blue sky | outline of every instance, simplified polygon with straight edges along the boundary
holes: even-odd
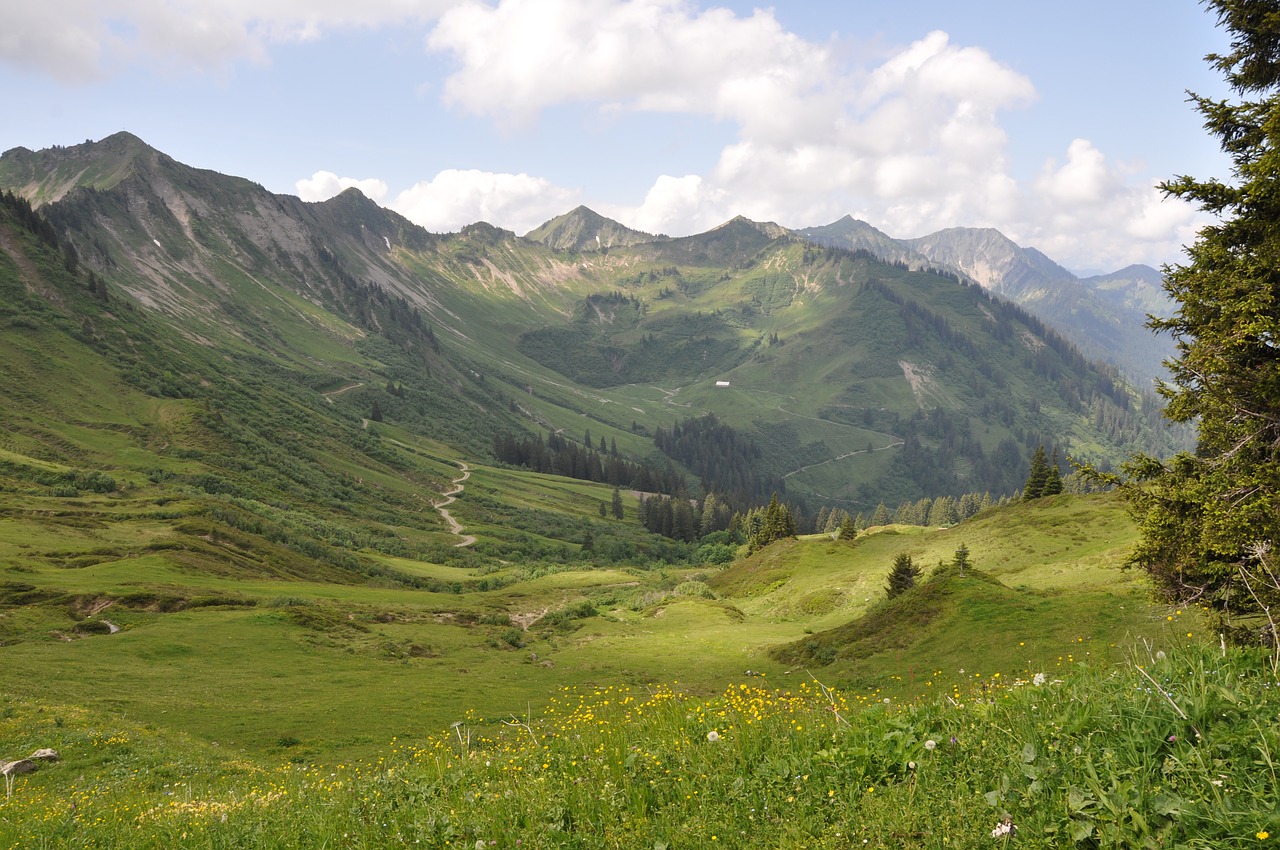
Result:
[[[434,231],[449,231],[480,219],[521,233],[581,203],[642,230],[679,235],[706,230],[738,214],[800,228],[852,214],[897,237],[915,237],[949,226],[991,226],[1077,270],[1112,270],[1133,262],[1176,262],[1204,218],[1181,203],[1161,200],[1153,184],[1175,174],[1229,177],[1225,161],[1185,100],[1185,89],[1221,96],[1225,88],[1201,57],[1227,45],[1209,13],[1195,0],[1081,0],[1069,6],[998,1],[963,3],[928,0],[707,4],[669,0],[233,0],[49,0],[0,7],[0,89],[7,93],[0,149],[74,144],[125,129],[185,163],[249,178],[275,191],[319,201],[350,185]]]

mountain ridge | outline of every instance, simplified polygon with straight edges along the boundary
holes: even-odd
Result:
[[[647,435],[679,418],[714,412],[769,446],[765,466],[799,497],[873,506],[881,489],[890,500],[978,488],[1015,489],[1022,459],[1042,440],[1117,457],[1123,441],[1155,439],[1134,396],[1039,323],[963,284],[962,276],[884,265],[869,252],[825,249],[776,224],[737,217],[703,234],[614,246],[609,251],[573,253],[479,222],[451,234],[431,234],[352,189],[317,204],[269,192],[251,181],[196,169],[161,156],[139,158],[129,176],[97,189],[88,170],[81,185],[40,209],[74,247],[83,266],[106,279],[115,296],[170,317],[164,320],[183,337],[282,370],[303,386],[401,386],[413,405],[383,396],[378,405],[430,436],[480,450],[501,430],[579,429],[584,416],[633,458],[654,453]],[[64,179],[63,150],[41,156],[24,156],[21,170],[0,158],[0,184],[41,197],[44,187]],[[193,393],[209,369],[173,378]],[[371,404],[370,390],[323,402]],[[460,410],[483,411],[484,423],[465,423]],[[103,149],[104,164],[119,164],[112,149]]]

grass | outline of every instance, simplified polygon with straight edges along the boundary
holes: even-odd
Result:
[[[330,764],[376,751],[392,736],[448,724],[468,705],[514,712],[541,707],[559,685],[678,683],[691,694],[714,694],[752,669],[788,685],[804,677],[794,657],[773,657],[779,647],[818,644],[804,663],[829,682],[859,693],[912,697],[964,681],[960,670],[1054,668],[1081,659],[1104,660],[1129,639],[1164,621],[1147,605],[1139,576],[1100,566],[1133,538],[1120,507],[1103,496],[1007,507],[948,530],[894,527],[849,542],[820,537],[781,542],[725,569],[690,566],[655,569],[482,561],[471,567],[372,553],[370,559],[396,574],[429,583],[423,587],[364,577],[339,582],[313,564],[309,573],[267,572],[270,562],[287,566],[296,555],[264,549],[235,569],[227,559],[242,557],[234,534],[197,524],[185,536],[151,514],[145,499],[119,500],[110,516],[97,498],[47,527],[34,511],[0,527],[0,675],[0,694],[29,696],[121,715],[258,759],[285,730],[304,741],[307,759]],[[886,573],[899,550],[927,565],[952,551],[966,541],[976,567],[993,578],[954,589],[926,624],[910,616],[876,614]],[[501,496],[525,510],[557,504],[588,520],[610,487],[479,467],[455,508],[461,522],[482,532],[469,499]],[[558,622],[557,611],[588,601],[597,615]],[[86,633],[104,619],[123,628],[117,635]],[[879,624],[859,643],[846,632]],[[677,594],[683,583],[710,598]],[[633,524],[591,520],[631,530]]]
[[[273,741],[276,762],[227,758],[184,737],[162,738],[149,729],[77,709],[9,701],[0,724],[0,740],[17,751],[53,744],[64,760],[21,778],[0,808],[0,846],[278,847],[823,847],[1242,847],[1263,846],[1280,828],[1274,756],[1280,741],[1273,719],[1280,706],[1280,687],[1262,656],[1199,645],[1168,629],[1153,641],[1135,644],[1120,667],[1078,663],[1061,672],[996,671],[943,697],[906,702],[852,696],[810,678],[781,689],[767,679],[744,680],[710,697],[693,697],[678,687],[568,686],[556,690],[538,713],[469,713],[434,734],[412,731],[363,761],[314,768],[294,756],[302,742],[286,729]],[[1016,827],[1016,835],[992,841],[1003,823]]]

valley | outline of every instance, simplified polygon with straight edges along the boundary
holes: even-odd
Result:
[[[1037,446],[1107,468],[1136,449],[1168,454],[1185,438],[1161,424],[1155,402],[1037,318],[952,270],[885,262],[864,250],[819,246],[777,226],[738,218],[700,236],[657,239],[578,209],[523,238],[479,222],[454,234],[430,234],[351,190],[317,205],[179,163],[124,133],[93,144],[0,156],[0,411],[0,756],[54,746],[64,761],[28,776],[0,816],[0,838],[52,843],[80,832],[64,785],[73,774],[86,811],[106,799],[129,819],[101,818],[100,847],[143,824],[154,847],[211,824],[192,808],[153,828],[176,783],[239,814],[269,772],[296,793],[356,786],[394,760],[439,793],[452,758],[477,766],[482,743],[553,734],[566,698],[656,700],[708,742],[705,713],[746,692],[822,719],[889,704],[921,708],[937,695],[983,705],[995,683],[1092,674],[1200,629],[1199,613],[1153,605],[1144,576],[1121,568],[1138,535],[1121,502],[1065,470],[1069,491],[1024,502],[1018,495]],[[751,516],[774,496],[797,531],[755,549]],[[886,600],[885,577],[900,554],[924,570],[914,596]],[[438,834],[439,847],[479,839],[470,825]],[[951,566],[962,549],[971,560],[963,576]],[[639,743],[616,760],[635,767]]]

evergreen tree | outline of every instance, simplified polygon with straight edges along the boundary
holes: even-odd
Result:
[[[615,519],[623,520],[624,512],[624,506],[620,490],[615,487],[612,494],[612,514]]]
[[[966,567],[970,566],[969,551],[963,542],[954,553],[953,565],[958,569],[961,576],[963,576]]]
[[[748,525],[747,534],[749,551],[753,552],[777,540],[796,536],[796,526],[793,514],[787,506],[779,502],[775,492],[766,508],[753,510],[748,516]]]
[[[815,520],[815,529],[820,532],[823,531],[829,531],[826,526],[828,519],[828,508],[825,506],[821,506]]]
[[[1280,18],[1274,0],[1205,0],[1231,38],[1230,53],[1205,57],[1224,75],[1237,100],[1218,100],[1192,95],[1193,102],[1232,163],[1233,183],[1182,176],[1163,185],[1165,193],[1197,204],[1221,223],[1203,228],[1187,253],[1189,262],[1164,268],[1164,288],[1178,306],[1171,318],[1152,318],[1150,327],[1173,336],[1177,354],[1167,362],[1172,379],[1159,388],[1168,401],[1165,414],[1173,421],[1198,424],[1197,449],[1165,461],[1140,456],[1124,466],[1129,479],[1122,484],[1142,535],[1130,561],[1148,571],[1158,590],[1173,602],[1196,601],[1214,606],[1223,616],[1252,615],[1255,627],[1280,601],[1280,574],[1273,553],[1280,530],[1280,179]]]
[[[839,528],[839,538],[843,540],[851,540],[857,538],[858,530],[854,522],[850,519],[846,513],[843,521]]]
[[[1029,473],[1023,488],[1023,499],[1028,501],[1042,497],[1046,481],[1049,475],[1048,462],[1043,443],[1036,448],[1031,461]]]
[[[933,502],[928,519],[928,524],[932,526],[946,526],[953,525],[959,521],[955,500],[951,497],[944,495]]]
[[[1063,483],[1058,464],[1058,456],[1056,447],[1053,452],[1052,457],[1048,464],[1044,485],[1042,491],[1042,496],[1048,496],[1057,495],[1063,492]]]
[[[880,502],[877,507],[869,523],[870,526],[881,526],[889,523],[890,517],[887,508],[883,502]]]
[[[383,422],[383,412],[379,401],[375,398],[372,402],[369,419],[378,422]]]
[[[896,556],[891,570],[888,577],[888,584],[886,588],[887,596],[892,599],[915,586],[916,580],[921,574],[921,570],[913,564],[912,559],[909,554],[901,553]]]

